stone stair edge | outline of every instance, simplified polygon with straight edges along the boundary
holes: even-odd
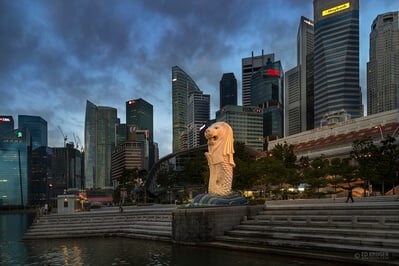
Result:
[[[272,226],[268,227],[255,225],[241,225],[243,224],[235,226],[231,231],[234,230],[242,230],[266,232],[299,232],[303,233],[316,232],[320,232],[332,234],[340,234],[349,235],[358,234],[363,236],[374,235],[383,235],[387,237],[392,237],[394,236],[399,238],[399,231],[393,231],[390,229],[386,229],[382,228],[371,230],[368,228],[347,228],[315,227],[282,226]]]
[[[285,247],[297,249],[299,248],[306,249],[313,249],[314,252],[326,251],[330,252],[334,251],[340,253],[350,253],[363,251],[382,252],[387,252],[394,256],[399,258],[399,249],[395,248],[379,247],[363,245],[350,245],[339,243],[328,243],[312,242],[296,240],[291,240],[289,241],[277,239],[251,238],[252,239],[237,237],[224,236],[220,236],[215,239],[219,242],[236,243],[243,245],[248,245],[279,247]]]
[[[239,230],[241,231],[234,230],[226,233],[226,235],[231,236],[243,237],[258,238],[268,238],[273,240],[292,241],[301,241],[323,243],[350,243],[362,246],[366,245],[370,245],[382,247],[394,247],[398,248],[399,253],[399,239],[388,239],[381,237],[372,237],[346,236],[331,235],[319,234],[299,233],[271,232],[247,231]]]

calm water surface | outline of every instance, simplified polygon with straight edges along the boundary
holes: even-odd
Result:
[[[95,238],[51,240],[21,241],[23,234],[32,222],[32,216],[27,214],[0,214],[0,265],[91,265],[95,266],[104,265],[115,265],[178,266],[218,266],[227,265],[231,266],[270,265],[282,266],[289,265],[336,265],[325,262],[304,260],[295,258],[226,250],[194,247],[178,245],[166,242],[148,241],[125,238]]]

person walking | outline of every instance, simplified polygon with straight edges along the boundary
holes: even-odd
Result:
[[[350,199],[352,203],[353,201],[354,203],[354,201],[352,193],[352,187],[349,183],[348,189],[348,193],[346,201],[347,204]]]

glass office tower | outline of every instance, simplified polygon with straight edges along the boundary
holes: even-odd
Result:
[[[0,136],[8,133],[14,130],[14,121],[12,116],[0,116]]]
[[[111,155],[115,145],[116,135],[115,137],[116,127],[118,125],[117,112],[115,108],[100,106],[95,105],[88,100],[86,104],[85,123],[85,188],[103,188],[110,187],[112,183],[111,172]]]
[[[126,125],[132,125],[137,126],[137,129],[144,130],[149,130],[150,135],[149,138],[152,144],[153,140],[154,129],[153,122],[153,107],[150,103],[140,98],[138,99],[133,99],[126,102]]]
[[[252,77],[260,68],[265,66],[268,61],[274,62],[274,54],[267,54],[265,55],[262,49],[262,54],[258,56],[254,56],[253,51],[251,57],[242,58],[242,106],[251,106],[251,92],[252,90],[251,85]]]
[[[220,108],[221,110],[224,106],[231,105],[237,105],[237,81],[234,75],[234,73],[224,73],[221,80],[220,81],[219,85],[220,89]]]
[[[368,115],[374,114],[399,108],[399,23],[399,11],[378,15],[373,22],[371,27],[370,40],[369,61],[367,64],[367,111]]]
[[[314,0],[314,97],[315,127],[319,127],[323,118],[327,114],[334,114],[338,111],[349,114],[353,118],[357,118],[363,115],[363,110],[361,92],[359,81],[359,0],[331,0],[327,1],[323,0]]]
[[[202,92],[194,92],[189,96],[187,109],[188,109],[187,133],[188,137],[188,148],[193,148],[200,145],[200,130],[203,125],[210,119],[210,95],[203,94]]]
[[[154,137],[153,114],[153,107],[151,104],[140,98],[138,99],[133,99],[126,102],[126,118],[127,128],[133,128],[136,135],[136,140],[140,140],[140,135],[144,145],[144,150],[146,163],[144,164],[146,171],[150,169],[154,163],[155,159],[155,155],[153,141]],[[146,132],[141,134],[137,132]]]
[[[17,129],[5,134],[0,137],[0,206],[5,205],[19,205],[24,206],[28,204],[28,198],[30,171],[31,137],[28,129],[24,128],[22,129]]]
[[[175,152],[189,148],[188,147],[187,124],[188,118],[187,113],[188,99],[190,95],[194,92],[201,92],[199,88],[189,75],[183,71],[179,66],[173,66],[172,69],[172,110],[173,144],[173,152]]]
[[[283,137],[284,127],[283,121],[284,109],[283,82],[284,76],[280,60],[275,62],[268,61],[265,66],[260,69],[253,75],[251,84],[252,88],[251,95],[251,105],[263,109],[263,136],[266,144],[268,140],[272,140]]]
[[[19,115],[18,118],[18,128],[22,129],[23,128],[27,128],[29,129],[32,140],[32,150],[33,150],[39,147],[47,147],[48,145],[48,136],[47,121],[40,117],[41,116]]]
[[[314,32],[313,21],[307,18],[302,16],[300,20],[297,36],[297,66],[291,69],[285,73],[285,109],[285,136],[295,134],[314,128],[314,113],[313,100],[314,96],[313,77],[313,66]]]

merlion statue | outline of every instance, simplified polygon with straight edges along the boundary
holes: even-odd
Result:
[[[240,195],[232,192],[233,174],[233,169],[235,166],[233,155],[234,155],[234,142],[233,131],[229,124],[225,122],[216,122],[207,128],[205,132],[205,138],[207,139],[208,147],[208,152],[204,152],[208,162],[210,175],[209,176],[208,193],[197,195],[188,206],[189,207],[215,206],[238,205],[243,205],[247,204],[247,200]]]
[[[234,144],[233,131],[229,124],[222,122],[216,122],[206,129],[205,134],[208,144],[208,152],[204,153],[208,161],[210,174],[209,178],[208,193],[213,195],[222,196],[226,196],[231,194],[233,175],[233,169],[235,165],[233,157],[234,151]]]

